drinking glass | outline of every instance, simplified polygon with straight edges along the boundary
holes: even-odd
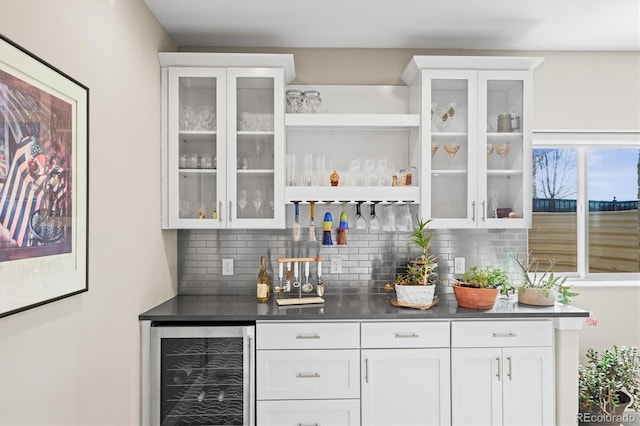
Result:
[[[396,220],[393,207],[394,203],[391,203],[384,206],[384,219],[385,219],[384,223],[383,230],[389,232],[396,232]]]
[[[238,191],[238,217],[245,217],[246,215],[246,209],[248,202],[248,198],[247,191],[243,189]]]
[[[367,224],[365,218],[362,216],[361,211],[361,206],[363,202],[364,201],[357,201],[356,210],[356,229],[367,229]]]
[[[286,90],[287,113],[298,113],[300,108],[303,104],[304,100],[303,94],[300,90]]]
[[[379,230],[380,228],[380,224],[379,220],[376,215],[375,210],[375,206],[379,202],[375,201],[371,204],[370,209],[370,218],[369,229],[372,230]]]

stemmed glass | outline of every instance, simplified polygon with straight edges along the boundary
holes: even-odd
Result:
[[[357,201],[356,210],[356,229],[367,229],[367,224],[365,218],[362,216],[361,211],[361,206],[363,202],[364,201]]]
[[[239,191],[238,202],[239,211],[238,213],[238,217],[245,217],[245,210],[248,203],[248,201],[247,190],[243,189]]]
[[[392,232],[396,232],[396,220],[393,209],[394,202],[390,202],[390,203],[384,206],[384,215],[385,219],[383,227],[384,231]]]
[[[397,226],[397,230],[407,232],[413,230],[413,223],[410,210],[410,201],[405,201],[401,207],[401,211],[398,222]]]
[[[380,228],[380,224],[379,220],[376,215],[375,210],[375,206],[380,202],[378,201],[373,201],[370,207],[370,216],[369,229],[372,230],[379,230]]]

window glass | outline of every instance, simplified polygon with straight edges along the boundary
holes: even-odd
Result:
[[[588,154],[588,198],[589,202],[588,245],[588,273],[633,272],[640,272],[640,240],[638,199],[640,195],[640,182],[639,178],[640,162],[640,150],[636,149],[623,148],[619,149],[589,149]]]
[[[533,166],[533,203],[532,226],[528,234],[528,243],[531,254],[539,263],[539,271],[545,270],[551,259],[557,259],[554,272],[577,272],[577,217],[576,213],[577,177],[577,156],[576,149],[570,148],[535,148],[532,156]]]

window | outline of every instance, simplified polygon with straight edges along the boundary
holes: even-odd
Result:
[[[614,276],[618,279],[637,279],[640,271],[640,212],[638,204],[640,193],[640,135],[636,133],[535,133],[534,138],[533,159],[533,218],[528,237],[529,249],[543,266],[551,259],[558,260],[554,270],[581,278],[599,279]]]

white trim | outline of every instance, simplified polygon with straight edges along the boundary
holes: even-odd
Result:
[[[533,135],[533,148],[553,146],[564,146],[568,147],[575,146],[585,147],[602,146],[609,148],[618,146],[621,147],[640,147],[640,132],[625,131],[605,132],[596,131],[590,132],[568,132],[534,130]]]
[[[555,329],[564,330],[580,330],[583,328],[584,322],[586,318],[584,317],[554,317],[553,320],[553,324]]]

